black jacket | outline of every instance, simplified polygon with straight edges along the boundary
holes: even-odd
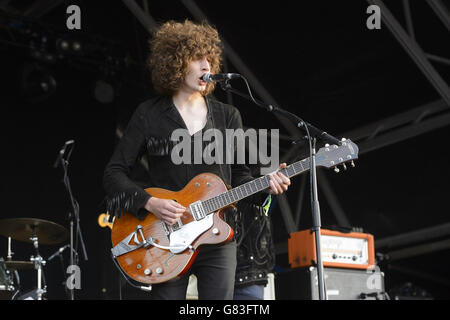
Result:
[[[106,207],[111,215],[119,216],[122,209],[142,218],[147,212],[143,207],[151,196],[145,190],[130,179],[131,170],[141,156],[145,154],[148,162],[149,180],[144,188],[157,187],[175,191],[180,190],[194,177],[203,172],[211,172],[222,178],[227,185],[236,187],[253,179],[247,166],[242,164],[221,165],[217,164],[174,164],[171,159],[171,151],[175,143],[169,139],[174,129],[187,128],[180,114],[176,108],[170,96],[161,96],[146,101],[140,104],[132,116],[125,131],[104,171],[103,185],[107,195],[106,200]],[[207,113],[207,122],[202,131],[212,128],[220,129],[225,138],[225,129],[233,129],[242,128],[242,121],[239,111],[234,107],[206,97]],[[251,198],[251,202],[258,202],[262,199],[259,195]]]

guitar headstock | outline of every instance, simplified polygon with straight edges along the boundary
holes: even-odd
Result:
[[[354,162],[358,157],[358,148],[356,144],[349,140],[342,138],[340,145],[330,145],[326,144],[324,147],[320,148],[316,154],[316,166],[323,166],[329,168],[334,168],[335,172],[339,172],[338,165],[342,165],[345,171],[347,168],[346,163],[350,162],[352,167],[355,167]]]
[[[100,227],[108,227],[111,229],[112,229],[113,223],[115,219],[115,217],[112,218],[112,222],[110,222],[110,217],[109,213],[103,213],[99,215],[98,219],[98,223]]]

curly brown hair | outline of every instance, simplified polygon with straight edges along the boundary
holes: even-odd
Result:
[[[149,41],[150,49],[150,54],[147,60],[147,66],[150,70],[152,82],[155,90],[160,94],[167,95],[172,95],[180,88],[184,81],[188,71],[188,66],[190,61],[205,57],[209,60],[211,74],[220,72],[222,60],[222,45],[217,30],[213,27],[204,22],[197,24],[185,19],[183,23],[173,21],[169,21],[165,23],[157,30]],[[205,90],[202,94],[207,95],[211,93],[215,88],[215,83],[208,83]]]

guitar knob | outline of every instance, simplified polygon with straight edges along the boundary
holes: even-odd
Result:
[[[212,232],[214,235],[218,235],[219,233],[219,229],[218,228],[214,228],[213,227]]]
[[[157,267],[159,268],[155,268],[157,269],[155,270],[157,274],[162,274],[163,270],[161,267]]]
[[[339,173],[340,171],[338,167],[335,167],[334,170],[336,173]]]
[[[150,275],[151,274],[151,270],[147,268],[144,270],[144,274],[146,275]]]

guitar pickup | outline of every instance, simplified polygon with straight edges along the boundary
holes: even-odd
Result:
[[[191,212],[193,216],[196,221],[202,220],[206,215],[206,213],[204,209],[201,201],[200,200],[193,203],[189,206]]]

